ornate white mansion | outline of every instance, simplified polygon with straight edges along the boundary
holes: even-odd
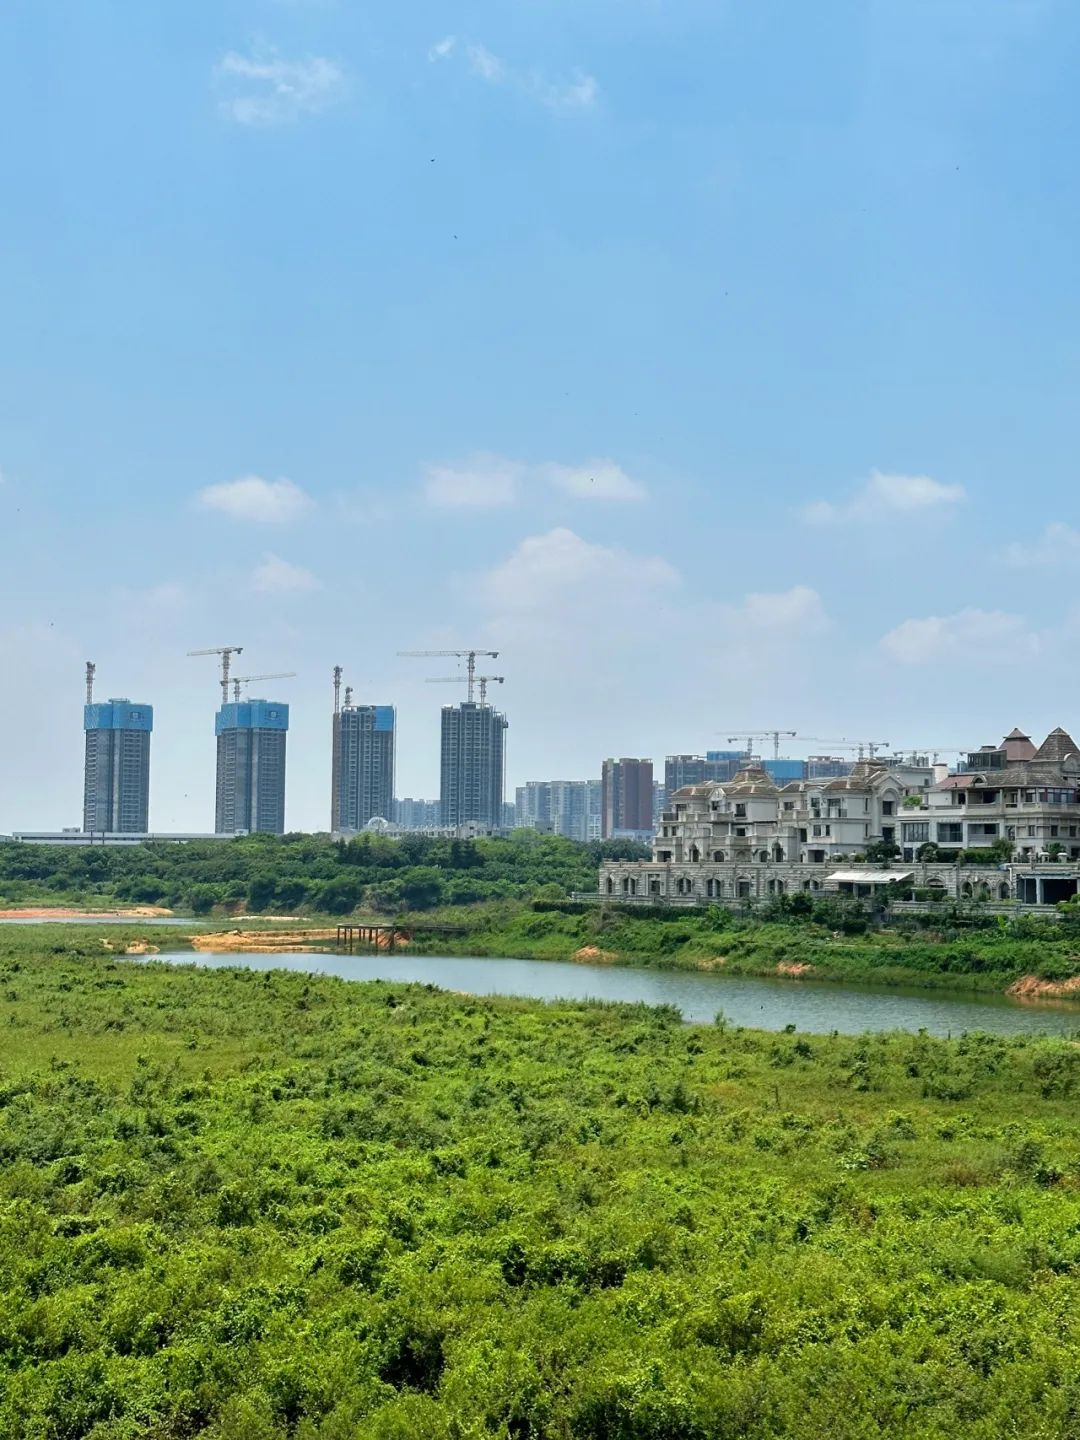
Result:
[[[861,760],[845,778],[794,781],[778,788],[763,768],[751,762],[731,781],[684,787],[671,796],[654,839],[652,861],[605,861],[600,874],[600,897],[687,903],[758,898],[794,890],[869,893],[886,884],[902,880],[962,897],[1044,904],[1076,894],[1080,859],[1080,750],[1067,732],[1056,728],[1039,747],[1017,729],[1000,743],[971,752],[963,769],[950,776],[944,768]],[[896,856],[894,861],[867,863],[867,847]]]

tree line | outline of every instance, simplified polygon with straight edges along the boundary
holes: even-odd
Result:
[[[517,831],[507,838],[464,840],[415,834],[393,837],[365,833],[343,842],[319,835],[249,836],[223,842],[155,843],[128,847],[0,845],[0,900],[7,904],[72,902],[146,904],[207,913],[217,905],[255,913],[307,909],[343,915],[364,904],[385,911],[426,909],[545,894],[553,899],[577,891],[595,891],[601,859],[647,858],[646,848],[626,841],[583,843],[530,831]]]

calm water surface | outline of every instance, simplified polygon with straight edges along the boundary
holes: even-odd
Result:
[[[426,983],[478,995],[505,995],[542,999],[600,1000],[674,1005],[689,1022],[711,1022],[720,1011],[731,1024],[777,1031],[792,1023],[799,1031],[861,1033],[865,1031],[924,1030],[937,1035],[977,1030],[1006,1034],[1080,1032],[1080,1006],[1021,1004],[999,996],[978,996],[939,991],[845,986],[839,984],[735,977],[714,974],[511,959],[319,953],[266,954],[178,952],[155,957],[164,961],[216,968],[242,966],[256,970],[282,969],[331,975],[350,980],[382,980]]]

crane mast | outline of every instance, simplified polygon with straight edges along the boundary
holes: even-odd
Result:
[[[218,654],[221,658],[221,673],[220,682],[222,690],[222,703],[227,705],[229,698],[229,681],[232,656],[242,654],[243,646],[225,646],[187,651],[188,657],[194,657]]]
[[[473,702],[477,678],[476,673],[476,662],[478,657],[497,659],[499,652],[475,648],[461,649],[403,651],[397,652],[401,658],[446,658],[451,657],[466,660],[467,670],[466,679],[468,687],[468,701]]]

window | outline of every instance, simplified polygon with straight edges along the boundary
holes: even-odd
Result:
[[[788,801],[783,803],[783,808],[785,812],[792,812],[794,809],[794,802]]]
[[[746,819],[747,814],[746,804],[742,803],[737,803],[735,807],[735,812],[736,818]]]
[[[882,809],[883,816],[893,816],[895,813],[895,802],[891,800],[887,800],[883,802]]]
[[[937,826],[937,839],[939,844],[963,844],[963,825],[959,822],[939,822]]]
[[[812,828],[814,838],[821,838],[822,834],[822,826],[819,824],[814,824]]]
[[[901,827],[903,842],[909,844],[928,842],[930,838],[930,826],[928,821],[921,822],[904,822]]]

